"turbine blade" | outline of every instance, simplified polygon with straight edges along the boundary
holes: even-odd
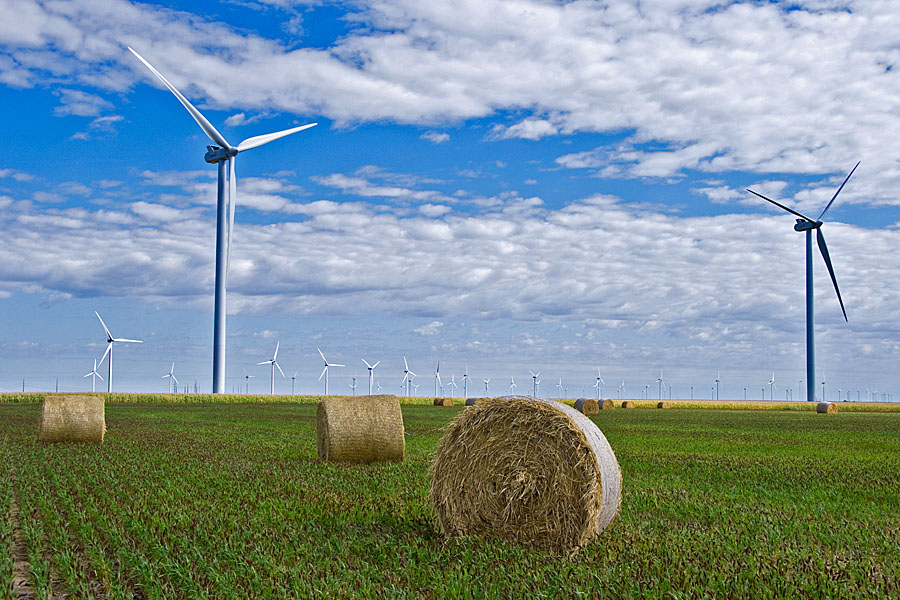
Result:
[[[256,136],[243,140],[237,147],[239,152],[255,148],[294,133],[316,126],[317,122],[277,132]]]
[[[115,338],[114,337],[113,342],[118,342],[139,343],[144,343],[140,340],[136,340],[123,338]]]
[[[815,222],[814,220],[786,206],[768,198],[752,190],[747,189],[747,191],[781,208],[786,211],[799,217],[810,222]]]
[[[179,383],[177,379],[173,374],[172,376],[173,381],[174,379],[175,384],[178,384]]]
[[[326,365],[319,377],[317,381],[321,381],[322,377],[327,373],[328,366]]]
[[[257,363],[257,365],[260,365],[271,364],[272,361],[265,361]]]
[[[104,380],[102,376],[102,375],[98,374],[100,373],[96,373],[94,374],[102,380]]]
[[[85,378],[90,376],[94,374],[94,372],[90,372],[90,373],[84,375],[83,377],[85,377]]]
[[[103,355],[98,364],[98,366],[102,365],[103,362],[110,351],[112,346],[112,342],[109,342]]]
[[[320,349],[318,347],[317,350],[320,355],[322,359],[326,364],[327,366],[327,361],[324,356],[324,355]]]
[[[404,358],[404,365],[406,370],[408,371],[408,364],[407,359],[404,355],[403,360]]]
[[[127,49],[138,58],[177,98],[188,111],[194,119],[207,135],[210,139],[224,149],[231,147],[225,139],[199,111],[160,73],[147,61],[131,47]]]
[[[105,332],[110,339],[112,338],[111,334],[97,311],[95,311],[95,315],[98,317]]]
[[[280,346],[280,342],[281,341],[277,342],[275,351],[273,357],[273,363],[277,358],[277,356],[278,350]]]
[[[409,375],[414,378],[415,377],[417,376],[414,372],[408,371]]]
[[[406,382],[409,378],[409,372],[405,373],[403,378],[401,382],[402,384]]]
[[[860,162],[858,162],[847,176],[830,201],[820,215],[818,220],[821,220],[829,209],[834,201],[856,169],[859,166]]]
[[[361,359],[367,367],[367,368],[371,369],[375,368],[373,366],[368,363],[365,359]]]
[[[341,364],[329,364],[330,367],[345,367],[345,365]]]
[[[373,365],[373,369],[379,365],[380,364],[380,360],[378,361]],[[339,365],[342,366],[344,365]]]
[[[283,378],[287,378],[286,377],[283,371],[278,363],[273,361],[273,364],[277,367]]]
[[[835,289],[845,320],[848,321],[846,311],[841,296],[833,269],[830,257],[821,228],[817,228],[817,243],[827,268]]]
[[[228,218],[228,228],[226,234],[226,257],[225,280],[227,284],[232,244],[235,213],[237,200],[236,177],[236,157],[229,157],[228,162],[229,166],[227,206]]]

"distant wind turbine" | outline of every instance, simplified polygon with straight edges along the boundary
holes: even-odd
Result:
[[[98,361],[101,366],[106,357],[109,356],[108,367],[108,375],[107,382],[109,394],[112,390],[112,383],[113,355],[112,351],[115,343],[142,343],[142,340],[137,340],[122,338],[114,338],[105,324],[97,311],[95,313],[102,326],[107,337],[107,346],[102,358]]]
[[[598,374],[595,383],[592,387],[597,388],[597,396],[598,400],[601,399],[601,395],[602,391],[601,385],[606,385],[601,375],[600,368],[598,365]]]
[[[355,373],[350,384],[350,386],[352,390],[352,394],[354,397],[356,393],[357,383],[357,377],[356,373]]]
[[[813,219],[764,196],[752,190],[747,190],[751,193],[798,217],[794,227],[795,231],[806,231],[806,307],[807,385],[807,401],[815,401],[815,360],[814,337],[814,301],[813,268],[812,231],[816,231],[817,244],[830,276],[846,322],[847,316],[840,293],[825,240],[821,228],[823,224],[822,219],[834,202],[836,198],[860,163],[858,162],[847,176],[817,219]]]
[[[236,147],[230,145],[227,141],[200,112],[158,71],[136,51],[129,47],[129,51],[155,75],[176,97],[205,133],[216,145],[207,147],[205,161],[211,164],[218,163],[216,260],[214,321],[213,380],[213,393],[225,393],[225,352],[226,288],[232,241],[232,236],[237,195],[235,167],[237,154],[263,145],[291,134],[313,127],[316,123],[308,124],[273,133],[251,137],[239,143]],[[227,187],[227,207],[225,200]],[[229,170],[226,183],[226,170]]]
[[[271,375],[270,394],[274,396],[274,383],[275,369],[277,368],[284,379],[285,375],[280,366],[277,362],[277,355],[280,344],[280,342],[277,342],[275,351],[272,359],[258,363],[256,364],[261,365],[270,364],[272,368],[271,369]]]
[[[295,372],[290,379],[291,379],[292,383],[291,390],[291,394],[293,397],[294,393],[294,386],[295,380],[299,371],[295,371]]]
[[[368,379],[369,383],[368,388],[368,395],[373,395],[374,373],[374,368],[380,364],[380,360],[370,365],[365,359],[361,359],[367,367],[369,374]],[[327,387],[327,378],[326,380],[326,389]],[[324,355],[323,358],[324,361]],[[326,363],[327,366],[327,360]],[[327,396],[327,390],[326,393]]]
[[[468,399],[467,385],[467,381],[469,377],[468,373],[468,369],[467,362],[465,366],[465,371],[463,376],[464,388],[464,398]]]
[[[409,397],[410,393],[410,387],[412,380],[416,375],[415,373],[410,371],[406,357],[404,355],[404,376],[402,382],[406,384],[406,396]]]
[[[658,379],[658,388],[659,386],[658,395],[658,400],[662,400],[661,392],[663,381],[663,370],[661,369],[659,378]]]
[[[346,365],[340,364],[330,364],[325,357],[321,350],[318,347],[317,349],[324,363],[324,368],[317,381],[321,381],[324,375],[325,380],[324,393],[326,397],[328,394],[328,373],[329,367],[343,367]]]
[[[249,379],[257,377],[255,375],[251,375],[247,373],[246,369],[243,369],[245,375],[246,389],[246,393],[249,394]]]
[[[443,387],[442,384],[439,371],[440,363],[438,360],[434,376],[435,374],[435,396],[438,397],[438,390],[439,386]]]
[[[177,387],[178,381],[174,374],[174,362],[173,362],[169,372],[160,378],[169,378],[169,385],[170,393],[172,393],[173,384],[175,387],[174,391],[177,392]]]
[[[489,392],[489,386],[490,378],[484,379],[483,377],[483,381],[485,388],[485,396],[488,396]]]
[[[518,387],[514,380],[514,376],[511,376],[511,379],[509,389],[510,394],[513,394],[516,388]]]
[[[455,396],[454,391],[458,386],[455,382],[455,374],[453,374],[452,373],[450,382],[448,383],[448,387],[450,387],[450,394],[451,398]]]
[[[84,375],[84,377],[92,377],[92,393],[96,392],[95,391],[95,386],[96,376],[103,380],[102,376],[97,372],[97,361],[98,360],[94,359],[94,366],[91,372]]]
[[[533,397],[537,397],[537,392],[538,376],[540,375],[540,371],[536,373],[530,370],[529,371],[530,375],[531,374],[533,381]]]
[[[562,383],[561,377],[560,376],[557,386],[558,395],[559,394],[561,395],[557,397],[563,398],[563,391],[564,389]]]
[[[718,402],[719,398],[719,391],[720,377],[720,373],[718,369],[715,381],[716,389],[716,398],[715,398]]]
[[[776,390],[775,381],[775,376],[773,371],[770,381],[768,382],[770,386],[770,398],[773,402],[775,398],[774,393],[775,388]]]

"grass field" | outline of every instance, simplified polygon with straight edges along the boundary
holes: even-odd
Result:
[[[103,446],[37,443],[40,404],[0,404],[0,507],[5,515],[0,533],[6,552],[0,552],[0,598],[11,598],[14,569],[30,564],[29,584],[37,598],[67,593],[74,597],[141,598],[321,598],[328,597],[503,598],[900,598],[900,413],[863,413],[828,415],[792,411],[616,410],[593,416],[610,441],[624,472],[623,499],[617,518],[601,536],[573,558],[553,556],[518,545],[474,539],[443,540],[436,533],[428,500],[428,470],[444,426],[462,409],[409,405],[403,407],[407,438],[407,460],[399,464],[344,466],[316,462],[314,405],[304,404],[108,404],[108,433]]]

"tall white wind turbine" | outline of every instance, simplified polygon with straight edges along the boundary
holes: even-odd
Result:
[[[509,394],[513,394],[515,390],[518,386],[515,382],[514,380],[514,376],[511,376],[511,379],[509,389]]]
[[[450,394],[451,398],[455,396],[454,391],[458,386],[455,382],[455,374],[453,374],[452,373],[450,382],[448,383],[448,387],[450,387]]]
[[[328,362],[321,350],[318,347],[317,349],[324,363],[324,368],[317,381],[321,381],[324,375],[325,381],[324,393],[326,397],[328,394],[328,373],[329,367],[343,367],[346,365],[340,364],[333,364]]]
[[[409,397],[410,393],[410,387],[412,380],[416,375],[414,372],[410,371],[406,357],[404,355],[404,376],[401,384],[405,383],[406,387],[406,396]]]
[[[440,363],[438,360],[434,376],[435,374],[435,397],[438,397],[438,388],[439,384],[442,388],[442,384],[439,371]]]
[[[277,362],[277,353],[280,345],[280,341],[276,343],[276,348],[272,359],[258,363],[256,364],[260,365],[271,364],[271,372],[270,395],[274,395],[274,383],[275,369],[277,368],[280,373],[281,373],[283,378],[285,378],[284,372],[282,370],[280,366]]]
[[[178,384],[178,380],[174,375],[174,362],[173,362],[169,372],[160,378],[169,378],[169,392],[172,393],[172,386]],[[176,386],[175,391],[178,391]]]
[[[467,385],[468,377],[469,379],[468,370],[467,362],[465,366],[465,371],[463,376],[464,390],[464,398],[468,399]]]
[[[540,375],[540,371],[536,373],[530,370],[529,371],[530,375],[531,374],[533,381],[533,397],[537,397],[537,390],[538,376]]]
[[[483,377],[482,381],[483,380],[485,388],[485,396],[489,396],[489,388],[490,378],[484,379]]]
[[[94,359],[94,366],[91,372],[84,375],[84,377],[92,377],[92,393],[95,392],[95,387],[96,377],[100,377],[101,380],[103,380],[102,375],[101,377],[97,371],[97,361],[98,360]]]
[[[380,364],[380,360],[371,365],[364,359],[361,360],[367,366],[369,374],[368,395],[372,396],[373,392],[374,376],[373,374],[374,368]],[[327,378],[326,380],[326,391],[327,389]],[[326,362],[326,370],[327,368],[327,360]],[[323,358],[324,361],[324,355]],[[326,393],[327,396],[327,390]]]
[[[598,400],[601,399],[601,395],[602,391],[601,385],[606,385],[601,375],[600,368],[598,365],[598,374],[595,383],[592,387],[597,388],[597,396]]]
[[[770,386],[770,398],[773,402],[775,398],[774,395],[774,391],[776,387],[775,384],[775,376],[774,371],[770,380],[768,383]]]
[[[129,51],[157,77],[175,96],[215,145],[207,146],[206,162],[218,165],[216,260],[213,365],[213,393],[225,393],[225,358],[226,288],[231,249],[235,209],[237,198],[235,166],[237,154],[317,125],[313,123],[277,132],[247,138],[236,146],[231,146],[227,141],[199,111],[158,71],[132,48],[128,47]]]
[[[97,311],[94,312],[102,326],[107,337],[107,346],[102,358],[99,361],[98,366],[102,364],[107,355],[109,356],[108,367],[108,375],[107,382],[109,394],[112,390],[112,383],[113,355],[112,351],[115,343],[142,343],[142,340],[137,340],[122,338],[114,338],[105,324]]]

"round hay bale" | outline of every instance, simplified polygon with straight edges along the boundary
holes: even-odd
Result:
[[[666,409],[670,408],[669,402],[665,401],[661,401],[657,403],[657,408],[660,409]]]
[[[625,409],[634,408],[635,408],[635,403],[632,401],[628,400],[621,402],[621,408]]]
[[[398,397],[390,395],[363,397],[327,397],[318,403],[317,414],[317,450],[319,459],[333,462],[366,463],[381,461],[403,461],[405,453],[405,443],[403,419]]]
[[[612,400],[608,399],[604,400],[598,402],[598,408],[601,410],[609,410],[615,408],[615,404]]]
[[[102,443],[106,429],[105,418],[105,405],[103,397],[82,395],[48,395],[43,398],[39,435],[39,442],[89,442]]]
[[[817,405],[816,412],[822,414],[830,414],[837,413],[838,409],[837,405],[831,402],[819,402]]]
[[[466,407],[467,406],[473,406],[476,404],[477,398],[467,398],[465,402]]]
[[[583,414],[598,414],[599,409],[597,400],[586,398],[578,398],[574,404],[574,408]]]
[[[435,398],[433,404],[435,406],[454,406],[453,398]]]
[[[573,408],[556,401],[520,396],[484,399],[462,413],[447,427],[431,469],[432,483],[430,497],[434,506],[438,529],[445,535],[469,535],[510,540],[566,554],[580,548],[606,528],[615,516],[621,499],[621,472],[612,449],[603,434],[591,420]]]

